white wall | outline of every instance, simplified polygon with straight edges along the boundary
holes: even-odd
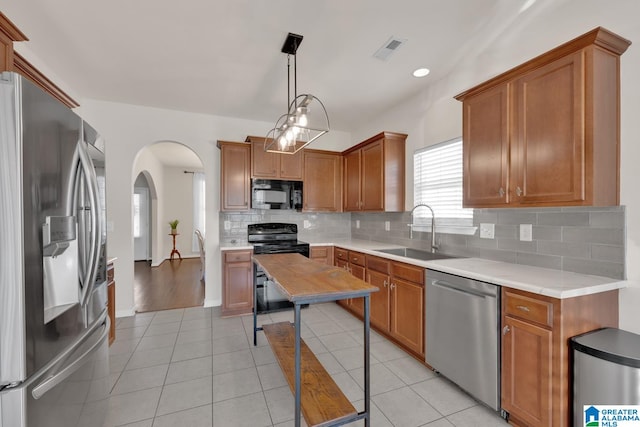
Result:
[[[194,151],[203,163],[207,192],[205,221],[207,225],[206,254],[206,269],[205,306],[221,305],[221,269],[218,220],[219,202],[219,150],[216,146],[216,140],[243,141],[247,135],[264,135],[272,124],[260,122],[173,111],[132,105],[91,100],[82,100],[82,114],[106,139],[107,185],[107,217],[113,228],[108,232],[108,256],[117,257],[116,266],[117,291],[116,296],[117,316],[128,316],[134,314],[133,281],[132,193],[134,181],[140,171],[148,170],[152,173],[158,195],[166,194],[171,187],[162,171],[157,171],[158,166],[148,159],[141,157],[137,159],[140,150],[149,144],[162,141],[174,141],[185,145]],[[349,133],[333,131],[323,137],[322,144],[314,144],[314,148],[328,149],[349,146],[351,139]],[[154,234],[157,242],[164,242],[167,236],[165,224],[159,222]],[[160,201],[157,206],[159,219],[175,215],[163,211],[169,208]],[[161,248],[157,250],[159,258],[166,252],[166,248]]]
[[[176,239],[176,248],[180,253],[182,257],[199,257],[199,251],[192,252],[193,222],[193,174],[184,174],[185,168],[168,167],[164,166],[164,192],[161,198],[164,205],[164,215],[160,223],[160,227],[164,233],[165,249],[164,258],[168,260],[172,247],[172,238],[169,234],[170,228],[167,222],[177,219],[179,220],[178,231],[179,235]],[[206,187],[207,195],[209,189]]]
[[[640,3],[634,0],[616,0],[610,3],[597,0],[560,0],[555,2],[538,2],[532,7],[527,16],[500,29],[503,33],[496,33],[494,43],[487,45],[487,49],[460,58],[455,70],[432,89],[418,94],[412,99],[373,119],[354,132],[354,140],[360,140],[382,129],[408,133],[407,146],[407,210],[412,207],[413,169],[413,150],[462,135],[462,105],[453,99],[455,95],[550,49],[597,27],[602,26],[634,42],[621,59],[621,204],[626,206],[627,216],[627,277],[636,283],[620,292],[620,327],[640,334],[640,234],[640,192],[636,191],[640,175],[637,165],[640,158],[640,119],[640,82],[637,77],[640,73],[640,22],[637,17],[640,13]]]

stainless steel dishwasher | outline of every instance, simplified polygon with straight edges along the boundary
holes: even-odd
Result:
[[[426,270],[426,326],[425,331],[426,361],[429,365],[477,399],[497,411],[500,409],[500,378],[499,359],[500,291],[499,286],[433,270]]]

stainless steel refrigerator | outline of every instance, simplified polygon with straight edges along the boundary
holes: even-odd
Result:
[[[105,170],[102,138],[74,112],[18,74],[5,72],[0,74],[0,427],[102,426],[108,409],[109,381],[106,300]]]

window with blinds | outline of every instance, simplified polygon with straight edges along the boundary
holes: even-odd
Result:
[[[414,154],[414,206],[423,203],[431,206],[435,213],[437,224],[472,225],[473,209],[464,209],[462,205],[463,187],[462,177],[463,169],[462,146],[462,139],[458,138],[418,150]],[[427,225],[431,219],[430,211],[425,208],[417,208],[414,214],[414,223]]]

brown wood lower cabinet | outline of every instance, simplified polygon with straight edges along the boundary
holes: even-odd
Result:
[[[502,341],[503,353],[507,356],[502,364],[502,370],[505,377],[502,390],[503,396],[503,407],[527,425],[535,425],[546,426],[551,425],[552,413],[551,397],[552,393],[551,387],[552,359],[552,334],[551,330],[507,316],[502,328],[509,328]]]
[[[367,282],[377,287],[380,291],[371,293],[371,299],[370,322],[373,327],[383,331],[390,331],[390,290],[389,286],[390,282],[390,261],[385,259],[371,256],[367,256]]]
[[[393,338],[424,360],[424,325],[425,321],[424,302],[424,268],[398,262],[392,262],[391,266],[390,301],[390,333]]]
[[[402,263],[339,248],[335,248],[335,265],[348,270],[354,275],[379,288],[380,291],[371,293],[370,308],[370,318],[371,324],[376,330],[390,338],[420,360],[424,360],[424,268]],[[338,303],[359,317],[363,317],[363,298],[352,299],[347,303]]]
[[[333,253],[333,246],[311,246],[310,249],[310,259],[323,264],[332,265],[334,264]]]
[[[110,327],[108,335],[108,340],[110,346],[113,343],[116,337],[115,293],[114,265],[113,261],[109,261],[107,265],[107,312],[110,322]]]
[[[251,260],[252,250],[233,250],[223,252],[222,260],[223,258],[222,316],[228,316],[246,314],[251,313],[253,309],[253,265]]]
[[[564,299],[557,299],[507,288],[502,288],[502,332],[501,407],[509,413],[509,422],[519,426],[544,426],[571,427],[571,372],[569,339],[573,336],[603,327],[618,327],[618,290]]]

